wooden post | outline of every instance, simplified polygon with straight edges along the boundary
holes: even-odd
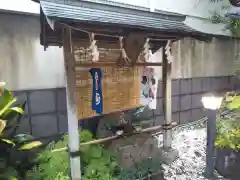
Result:
[[[165,49],[163,46],[162,51],[162,80],[163,84],[162,89],[164,99],[163,104],[164,116],[164,120],[165,120],[164,124],[171,124],[172,122],[172,81],[171,83],[172,79],[171,74],[172,74],[171,69],[171,64],[168,63],[168,61],[167,57],[165,53]],[[169,130],[164,130],[163,135],[163,147],[164,149],[168,149],[171,148],[172,142],[172,131],[171,129]]]
[[[71,29],[69,28],[63,28],[63,48],[64,52],[65,70],[66,84],[67,106],[68,128],[68,144],[70,159],[71,180],[81,180],[80,156],[74,157],[71,156],[71,153],[78,151],[79,151],[80,143],[79,133],[78,128],[78,122],[76,108],[77,110],[76,103],[76,90],[75,69],[75,62],[72,49]]]

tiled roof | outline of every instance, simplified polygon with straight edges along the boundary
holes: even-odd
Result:
[[[195,32],[195,31],[183,23],[185,16],[179,15],[174,13],[172,14],[168,12],[150,12],[148,8],[146,8],[135,6],[128,5],[121,3],[117,3],[112,1],[100,0],[95,0],[94,2],[87,0],[52,0],[40,0],[40,4],[43,11],[45,15],[49,18],[56,20],[65,19],[77,21],[82,22],[87,22],[113,24],[124,25],[126,26],[143,28],[165,30],[170,30],[179,32]]]

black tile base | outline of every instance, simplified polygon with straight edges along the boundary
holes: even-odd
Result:
[[[21,125],[18,131],[32,133],[33,135],[38,137],[67,132],[66,98],[65,88],[57,88],[53,89],[49,89],[20,91],[15,92],[15,95],[19,97],[18,101],[22,103],[25,99],[27,104],[24,118],[22,120]],[[201,98],[204,93],[214,91],[212,90],[223,92],[236,89],[240,86],[240,81],[232,76],[226,76],[222,77],[191,78],[185,79],[176,79],[172,81],[172,113],[173,111],[172,119],[182,124],[201,119],[203,117],[204,113],[202,109]],[[152,119],[155,125],[161,125],[164,123],[163,108],[162,82],[159,80],[158,89],[158,95],[157,110],[146,110],[138,119]],[[91,123],[87,123],[87,126],[91,126]],[[78,124],[83,124],[80,120]]]

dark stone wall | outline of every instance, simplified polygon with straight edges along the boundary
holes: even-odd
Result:
[[[67,131],[66,100],[65,88],[54,88],[56,89],[28,90],[15,92],[18,97],[20,102],[26,100],[27,102],[26,110],[19,129],[19,133],[27,132],[37,137],[48,136]],[[201,119],[204,115],[201,103],[201,98],[204,93],[214,91],[218,91],[223,92],[235,89],[240,86],[238,81],[238,87],[236,84],[236,79],[232,76],[225,76],[223,77],[211,77],[201,78],[179,79],[174,79],[172,82],[172,106],[173,120],[181,124]],[[158,90],[158,101],[156,110],[147,110],[142,113],[142,118],[149,119],[153,119],[154,124],[163,124],[164,120],[162,103],[163,99],[161,90],[162,82],[160,81]]]

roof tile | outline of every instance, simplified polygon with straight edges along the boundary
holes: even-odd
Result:
[[[192,32],[195,31],[183,23],[185,16],[161,12],[161,13],[150,12],[146,10],[133,8],[121,7],[116,5],[112,5],[91,2],[87,0],[81,1],[76,1],[72,0],[66,1],[61,0],[57,3],[53,0],[40,0],[41,7],[45,15],[49,18],[56,19],[54,20],[63,19],[67,19],[76,20],[82,22],[90,22],[112,24],[117,24],[130,26],[135,27],[140,27],[153,29],[168,30],[178,31],[185,32]]]

